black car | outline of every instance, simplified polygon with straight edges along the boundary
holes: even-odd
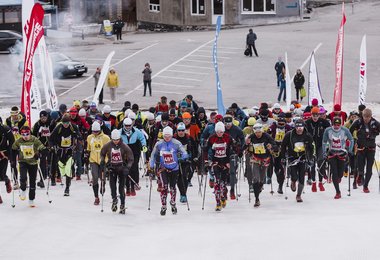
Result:
[[[16,53],[22,50],[22,35],[16,32],[8,30],[0,30],[0,51],[7,51],[10,53]]]
[[[53,76],[55,77],[62,78],[68,76],[76,76],[80,77],[81,76],[85,73],[87,73],[88,69],[83,62],[77,61],[76,61],[65,55],[61,53],[57,52],[51,52],[53,53],[49,53],[49,54],[51,58],[53,70]],[[39,53],[35,53],[35,57],[34,61],[36,62],[36,70],[40,72],[40,65],[38,59],[36,59]],[[20,62],[18,68],[19,72],[23,72],[24,66],[23,62]]]
[[[62,77],[75,75],[79,77],[83,75],[85,73],[87,73],[88,69],[83,62],[78,61],[74,60],[67,56],[61,53],[56,52],[54,53],[50,53],[51,58],[53,66],[53,72],[54,76],[61,78]]]

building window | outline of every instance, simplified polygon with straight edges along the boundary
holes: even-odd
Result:
[[[160,12],[160,0],[149,0],[149,10],[152,12]]]
[[[205,0],[190,0],[191,2],[191,14],[194,15],[204,15],[205,13]]]
[[[275,13],[275,8],[276,0],[242,0],[242,12],[245,13]]]
[[[5,11],[5,22],[3,23],[17,23],[21,22],[21,12],[19,11]]]

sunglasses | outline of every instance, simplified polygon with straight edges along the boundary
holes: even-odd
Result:
[[[133,125],[123,125],[126,127],[131,127]]]
[[[314,117],[318,117],[320,115],[316,113],[313,113],[312,116]]]
[[[176,117],[176,115],[174,114],[170,114],[169,117]]]
[[[184,132],[186,130],[176,130],[179,132]]]
[[[101,131],[92,131],[92,133],[96,134],[100,132]]]
[[[67,125],[71,122],[62,122],[62,124]]]
[[[25,137],[26,137],[30,135],[30,133],[29,132],[25,132],[20,134]]]

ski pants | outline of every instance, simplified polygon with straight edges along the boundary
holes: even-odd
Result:
[[[160,175],[160,179],[163,186],[163,188],[160,194],[162,206],[166,206],[167,200],[167,195],[169,191],[169,187],[170,189],[170,193],[171,197],[170,202],[171,205],[175,205],[176,197],[176,186],[178,175],[178,170],[174,170],[172,171],[165,169],[163,169]]]
[[[227,186],[227,182],[229,171],[228,173],[228,168],[218,165],[217,165],[213,167],[213,170],[215,178],[214,192],[217,205],[220,205],[221,199],[226,200],[227,198],[227,191],[228,193]],[[232,188],[232,183],[231,185],[231,190]]]
[[[43,178],[44,179],[46,179],[49,174],[48,170],[49,158],[50,160],[50,155],[48,150],[42,150],[40,153],[40,167]]]
[[[282,188],[285,178],[285,170],[283,164],[281,162],[281,158],[278,156],[273,158],[274,164],[274,169],[277,179],[277,181],[280,187]]]
[[[369,182],[372,176],[372,168],[374,163],[375,155],[375,148],[371,149],[370,148],[366,148],[363,150],[359,150],[357,153],[358,170],[358,174],[362,177],[364,176],[364,168],[366,168],[364,183],[363,187],[368,188]]]
[[[269,179],[271,179],[273,175],[274,165],[274,161],[273,156],[271,156],[270,163],[268,167],[267,168],[267,172],[266,172],[268,180]]]
[[[339,183],[340,183],[343,176],[343,174],[345,166],[345,160],[340,159],[337,157],[333,157],[329,159],[330,169],[334,186],[337,193],[340,193]]]
[[[299,197],[302,193],[305,181],[306,163],[301,161],[297,164],[289,167],[291,179],[292,182],[294,182],[298,181],[298,189],[297,194]]]
[[[95,163],[96,162],[92,162],[90,163],[91,169],[92,181],[92,185],[94,193],[94,196],[97,198],[99,194],[99,179],[101,176],[101,172],[99,164]],[[104,184],[103,183],[102,188],[104,188]]]
[[[229,180],[231,188],[231,192],[234,192],[237,181],[236,175],[238,166],[238,156],[236,154],[232,154],[230,160],[230,167],[229,171],[230,175],[230,180]]]
[[[117,180],[119,183],[118,187],[121,204],[121,205],[125,205],[125,189],[124,191],[126,175],[128,174],[128,173],[125,167],[121,166],[111,166],[109,172],[109,178],[111,193],[112,198],[114,202],[116,201],[117,203]]]
[[[250,167],[251,169],[250,174],[247,175],[248,182],[250,186],[252,185],[254,190],[254,194],[257,199],[259,198],[259,193],[260,195],[263,186],[268,168],[268,166],[266,166],[260,162],[261,163],[250,163]]]
[[[324,162],[322,147],[318,147],[316,152],[317,158],[317,164],[319,169],[319,173],[317,170],[315,164],[311,167],[311,173],[310,171],[312,181],[315,182],[316,180],[316,174],[318,174],[318,178],[319,182],[321,182],[323,181],[323,177],[327,178],[326,171],[326,162]]]
[[[188,177],[190,170],[190,163],[188,162],[182,162],[184,163],[180,163],[180,169],[178,177],[177,184],[181,196],[186,196],[188,185]]]
[[[6,175],[8,164],[8,160],[4,158],[0,160],[0,181],[5,181],[7,183],[9,180],[8,176]]]
[[[138,184],[139,184],[139,166],[140,154],[134,154],[134,161],[131,167],[130,171],[130,175],[133,180]],[[135,190],[135,187],[133,182],[128,178],[126,178],[126,185],[127,191]]]
[[[33,200],[35,199],[36,181],[38,165],[32,165],[22,162],[19,163],[20,169],[20,187],[22,191],[25,191],[27,186],[28,174],[29,176],[29,200]]]
[[[74,152],[74,159],[76,166],[76,176],[79,177],[83,174],[84,170],[82,158],[83,152],[83,143],[82,145],[79,141],[76,148],[76,150]]]

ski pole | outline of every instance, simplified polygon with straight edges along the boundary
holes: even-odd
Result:
[[[152,177],[150,172],[149,174],[150,184],[149,195],[148,210],[150,210],[151,201],[152,187]]]
[[[38,169],[39,175],[43,185],[43,187],[45,187],[45,183],[44,180],[40,167],[38,167]],[[51,201],[49,193],[49,187],[48,189],[49,185],[49,180],[47,186],[46,191],[47,189],[46,194],[47,195],[49,203],[52,203],[52,199]]]
[[[13,186],[12,193],[12,208],[15,208],[15,191]],[[11,178],[11,180],[12,178],[15,183],[14,177],[15,179],[14,169],[15,168],[11,167],[11,176],[12,174]]]
[[[104,171],[99,172],[101,173],[101,193],[102,197],[101,206],[101,212],[104,212],[104,195],[105,189],[104,185],[105,187],[104,180]]]
[[[287,193],[287,187],[289,187],[289,180],[288,165],[288,159],[286,159],[286,163],[285,167],[287,182],[285,188],[285,200],[289,199],[288,198]]]
[[[202,206],[202,210],[204,210],[205,199],[206,195],[206,191],[207,179],[208,175],[209,174],[205,175],[204,186],[203,199]]]
[[[376,160],[375,161],[375,166],[378,174],[379,180],[379,194],[380,192],[380,174],[378,166]]]
[[[141,190],[141,186],[140,188],[139,183],[138,185],[128,173],[128,178],[134,183],[136,191],[137,190]]]
[[[181,177],[183,188],[185,190],[185,194],[186,192],[184,177],[185,173],[183,172],[182,163],[179,162],[179,166],[181,175]],[[187,196],[186,197],[187,208],[189,212],[190,210],[188,200]]]

